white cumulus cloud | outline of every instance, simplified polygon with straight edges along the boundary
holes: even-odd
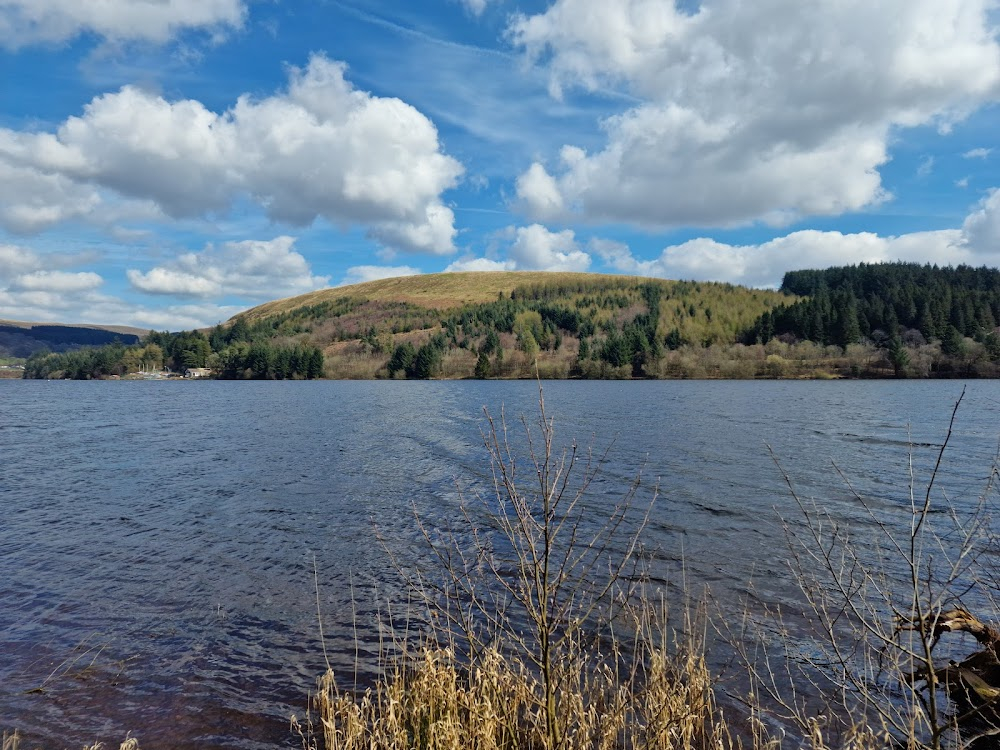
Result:
[[[984,255],[992,255],[995,259],[1000,253],[1000,190],[994,189],[983,199],[972,213],[964,221],[962,231],[970,250],[976,253]]]
[[[185,253],[168,265],[155,267],[145,272],[130,268],[126,274],[131,285],[137,290],[152,294],[214,298],[230,295],[270,299],[302,293],[327,286],[330,278],[313,275],[305,258],[293,249],[295,238],[283,236],[269,241],[250,240],[224,243],[220,246],[209,245],[199,253]]]
[[[873,205],[887,198],[878,169],[887,161],[892,129],[931,124],[943,129],[1000,95],[1000,50],[989,16],[990,0],[906,0],[829,2],[704,0],[690,13],[675,0],[556,0],[544,13],[513,16],[508,37],[549,72],[551,93],[559,97],[569,88],[616,87],[640,100],[634,107],[604,122],[607,143],[592,154],[575,147],[564,148],[555,163],[534,162],[518,181],[518,199],[533,217],[552,220],[577,215],[593,222],[623,221],[645,226],[726,225],[760,220],[778,224],[806,215],[835,215]]]
[[[707,238],[698,238],[664,248],[659,256],[649,261],[636,258],[627,245],[603,239],[592,239],[587,247],[610,268],[625,273],[666,278],[723,281],[757,287],[778,286],[785,271],[856,264],[900,261],[946,265],[1000,266],[1000,190],[993,190],[969,213],[960,229],[919,232],[887,237],[868,232],[852,233],[810,230],[797,231],[757,245],[731,245]]]
[[[138,304],[102,291],[105,281],[101,274],[86,270],[73,270],[94,261],[92,253],[71,254],[43,252],[20,246],[0,244],[0,318],[38,322],[112,324],[175,330],[205,327],[228,319],[246,307],[237,305],[218,305],[209,301],[153,307]],[[150,272],[153,279],[158,278],[158,273]]]
[[[408,266],[389,266],[361,265],[348,268],[345,276],[340,285],[344,286],[388,278],[417,275],[422,273],[419,269]]]
[[[0,244],[0,285],[7,283],[19,275],[39,270],[44,266],[40,257],[30,249],[12,245]]]
[[[501,238],[506,244],[506,259],[466,257],[455,261],[446,268],[446,272],[469,271],[497,271],[528,270],[582,272],[590,268],[591,256],[581,248],[572,229],[554,232],[538,223],[525,227],[507,227],[501,234]]]
[[[18,234],[34,233],[58,223],[86,217],[93,214],[102,203],[98,191],[90,185],[79,183],[68,177],[31,166],[20,165],[4,159],[3,155],[10,152],[11,132],[0,130],[0,225]]]
[[[519,227],[514,232],[514,240],[509,249],[508,256],[518,270],[571,271],[585,271],[590,267],[591,257],[578,246],[573,230],[564,230],[554,233],[538,223],[526,227]]]
[[[620,246],[613,254],[598,246],[592,247],[613,269],[626,273],[664,278],[718,281],[757,287],[773,287],[779,284],[785,271],[878,262],[906,261],[947,265],[969,261],[962,244],[962,234],[958,229],[909,234],[898,237],[884,237],[868,232],[845,234],[834,231],[803,230],[757,245],[731,245],[706,238],[697,238],[664,249],[659,257],[649,261],[636,259],[627,248]]]
[[[110,190],[128,199],[150,202],[172,217],[198,217],[226,211],[235,199],[246,196],[260,204],[273,220],[306,226],[320,216],[340,226],[364,225],[380,240],[399,249],[440,254],[454,252],[454,214],[441,201],[442,192],[456,185],[464,168],[442,152],[434,123],[413,107],[397,99],[377,97],[355,89],[344,77],[345,65],[314,55],[305,69],[291,68],[288,90],[261,100],[244,94],[227,112],[213,112],[197,100],[173,101],[133,86],[94,98],[79,116],[68,118],[55,133],[30,133],[0,129],[0,175],[12,178],[1,190],[8,199],[0,210],[0,223],[12,231],[36,231],[69,218],[86,216],[100,199],[94,187]]]
[[[502,261],[486,258],[468,257],[466,258],[461,258],[451,263],[445,270],[445,272],[492,272],[516,270],[516,264],[511,261]]]
[[[81,272],[47,271],[41,270],[16,276],[9,286],[9,290],[20,291],[70,293],[94,290],[103,285],[103,278],[95,272]]]
[[[61,42],[85,33],[91,33],[109,40],[141,40],[164,43],[184,29],[201,29],[213,32],[242,26],[246,15],[246,8],[242,0],[0,0],[0,45],[15,49],[37,42]]]

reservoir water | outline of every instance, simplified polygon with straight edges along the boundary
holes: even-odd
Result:
[[[383,545],[402,558],[418,559],[421,547],[414,511],[432,525],[457,519],[461,495],[488,489],[489,467],[482,443],[483,407],[508,414],[513,440],[521,438],[516,416],[537,417],[538,387],[529,382],[52,382],[0,380],[0,730],[20,729],[27,747],[74,748],[99,740],[115,747],[130,729],[145,749],[299,747],[287,729],[290,714],[303,714],[309,690],[326,667],[318,628],[316,582],[330,661],[349,684],[357,654],[364,674],[378,645],[378,619],[388,600],[406,601]],[[546,405],[560,439],[591,446],[608,456],[588,501],[599,516],[641,472],[644,493],[660,488],[645,538],[659,582],[709,588],[717,601],[736,603],[753,577],[759,596],[794,605],[797,593],[786,572],[786,541],[779,519],[796,513],[772,452],[803,495],[863,529],[865,518],[839,472],[876,506],[907,513],[911,466],[918,485],[925,482],[964,384],[956,382],[706,382],[553,382],[544,384]],[[991,473],[1000,431],[1000,382],[970,382],[941,472],[941,487],[957,506],[975,501]]]

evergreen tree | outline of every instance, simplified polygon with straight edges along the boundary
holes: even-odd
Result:
[[[440,371],[443,358],[443,348],[436,341],[432,340],[417,350],[412,366],[406,373],[410,376],[419,379],[428,379],[437,375]]]
[[[898,335],[893,335],[889,341],[888,348],[888,358],[894,369],[894,376],[897,378],[905,377],[905,368],[910,363],[909,353]]]
[[[941,350],[943,354],[953,357],[959,357],[965,354],[965,342],[962,333],[953,325],[949,325],[941,341]]]
[[[248,342],[251,340],[251,334],[249,326],[244,318],[241,316],[235,320],[228,333],[227,339],[227,343]]]
[[[321,378],[324,372],[324,356],[323,351],[319,348],[313,348],[308,359],[308,364],[306,372],[306,377],[310,379]]]
[[[489,355],[499,350],[501,346],[500,338],[497,332],[494,328],[490,328],[480,351]]]
[[[664,342],[666,347],[671,350],[675,350],[681,347],[685,343],[678,327],[674,327],[667,335]]]
[[[937,338],[937,330],[929,301],[925,300],[921,307],[920,313],[918,318],[917,327],[928,342],[933,338]]]
[[[490,375],[490,363],[488,355],[485,351],[481,351],[478,356],[474,374],[477,379],[487,379]]]
[[[394,377],[396,372],[403,371],[408,374],[412,367],[416,354],[415,348],[411,342],[406,342],[397,346],[387,365],[387,369],[390,377]]]
[[[605,361],[613,367],[620,367],[631,364],[632,354],[629,344],[625,337],[612,330],[608,335],[601,349],[600,358]]]

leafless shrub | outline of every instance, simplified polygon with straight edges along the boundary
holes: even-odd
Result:
[[[404,642],[376,685],[361,695],[340,689],[331,671],[322,679],[316,701],[326,749],[353,750],[384,748],[537,748],[557,750],[632,748],[725,749],[735,745],[718,710],[695,621],[688,620],[680,638],[668,627],[666,607],[643,598],[639,540],[656,490],[649,493],[649,503],[637,502],[642,484],[637,477],[613,508],[593,505],[589,495],[604,459],[573,444],[560,450],[540,391],[538,424],[521,419],[525,446],[515,445],[503,414],[496,420],[487,413],[484,442],[491,468],[492,490],[463,504],[460,522],[455,528],[433,529],[417,515],[417,522],[437,570],[429,573],[395,560],[414,597],[426,612],[424,637],[413,647]]]
[[[926,484],[919,490],[911,458],[908,508],[881,508],[857,491],[843,478],[866,520],[860,527],[837,520],[816,502],[800,497],[789,475],[781,470],[800,513],[799,518],[784,520],[791,553],[790,569],[806,601],[805,618],[789,618],[777,610],[745,618],[743,630],[730,639],[748,665],[756,691],[750,695],[756,710],[767,704],[770,713],[795,725],[805,738],[821,732],[848,738],[844,742],[875,742],[876,746],[939,750],[941,748],[997,748],[998,709],[1000,709],[1000,632],[971,614],[977,606],[996,616],[989,576],[987,503],[993,496],[996,468],[992,469],[981,494],[971,507],[964,507],[938,490],[943,459],[948,450],[961,397],[953,410],[948,430]],[[965,633],[974,637],[979,649],[962,655],[954,648],[961,644],[942,644],[945,633]],[[793,655],[779,647],[794,638],[815,644],[815,651]],[[943,657],[939,652],[951,645],[951,652]]]

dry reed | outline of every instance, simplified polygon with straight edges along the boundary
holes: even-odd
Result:
[[[9,734],[5,731],[2,736],[2,745],[0,745],[0,750],[21,750],[21,743],[22,739],[18,731]],[[119,745],[119,750],[141,750],[137,740],[131,736],[127,736],[125,740]],[[104,750],[104,745],[98,742],[92,745],[85,746],[83,750]]]
[[[547,732],[542,683],[532,666],[490,647],[470,665],[462,665],[451,648],[426,645],[398,659],[375,686],[359,694],[339,689],[332,670],[322,677],[315,700],[326,750],[398,750],[405,747],[426,750],[516,750],[543,747]],[[558,700],[561,746],[567,750],[608,750],[643,747],[652,750],[722,750],[739,747],[715,702],[711,678],[700,646],[691,640],[667,648],[663,639],[646,632],[629,644],[614,642],[606,659],[594,650],[575,647],[561,658]],[[632,659],[624,659],[625,646],[637,647]]]

